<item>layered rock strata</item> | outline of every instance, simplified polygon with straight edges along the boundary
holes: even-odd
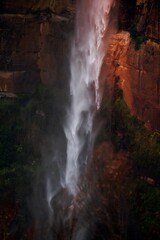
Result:
[[[32,3],[27,1],[22,3],[22,1],[11,2],[10,1],[1,2],[0,27],[0,92],[11,92],[16,93],[33,92],[39,82],[46,84],[51,84],[56,80],[65,78],[67,67],[66,67],[68,59],[70,43],[70,35],[73,27],[72,24],[72,20],[74,12],[70,1],[62,1],[57,5],[57,1],[51,1],[45,5],[42,0],[37,3],[37,1],[32,1]]]

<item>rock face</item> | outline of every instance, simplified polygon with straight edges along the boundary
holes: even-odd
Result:
[[[22,0],[9,1],[11,0],[2,0],[0,4],[0,12],[3,13],[24,13],[33,11],[49,9],[53,11],[54,12],[59,13],[63,11],[67,11],[68,9],[72,9],[74,0],[45,0],[47,1],[39,0],[32,0],[30,1],[26,0],[20,1]]]
[[[112,92],[114,77],[119,75],[120,79],[120,86],[123,90],[125,100],[132,114],[133,114],[145,122],[147,126],[155,130],[160,130],[160,69],[160,45],[150,40],[149,39],[146,43],[142,44],[139,50],[135,50],[133,43],[131,43],[130,34],[127,32],[121,32],[114,35],[111,41],[107,55],[104,62],[103,71],[106,67],[107,71],[106,80],[109,86],[110,92]]]
[[[147,0],[149,1],[143,0],[137,0],[136,20],[137,24],[137,28],[138,32],[145,33],[148,37],[153,39],[160,40],[160,20],[159,22],[160,16],[160,1],[158,0]]]
[[[32,92],[40,82],[47,85],[52,85],[55,80],[63,84],[69,74],[69,67],[68,67],[70,43],[70,37],[73,28],[72,21],[74,13],[74,0],[68,0],[26,1],[15,0],[17,1],[3,0],[0,3],[0,92],[7,92],[17,93]],[[131,5],[130,0],[120,0],[120,22],[121,28],[129,28],[133,23],[136,24],[136,30],[138,34],[146,35],[150,40],[142,44],[139,50],[135,50],[134,46],[131,42],[129,33],[121,31],[113,36],[104,63],[102,70],[102,74],[103,78],[108,84],[109,91],[112,92],[114,81],[114,77],[118,75],[120,78],[120,83],[124,93],[124,98],[132,113],[147,123],[145,124],[155,130],[160,130],[160,123],[159,119],[160,115],[160,69],[160,49],[159,45],[160,33],[160,24],[159,20],[160,8],[160,0],[134,0]],[[132,13],[132,20],[129,18]]]
[[[154,130],[160,130],[160,53],[160,0],[135,0],[130,4],[130,0],[120,0],[119,28],[119,32],[112,37],[104,63],[102,70],[102,76],[106,83],[109,91],[111,94],[112,92],[116,75],[120,77],[120,85],[123,90],[125,100],[132,114],[133,114],[145,122],[146,126]],[[134,40],[130,38],[129,30]]]
[[[136,4],[137,0],[131,0],[133,1],[127,0],[120,0],[118,1],[119,3],[119,15],[118,13],[119,27],[120,29],[127,30],[129,29],[131,25],[133,25],[134,20],[136,12]]]
[[[160,20],[159,22],[160,16],[160,1],[158,0],[131,0],[133,1],[127,0],[119,0],[120,4],[119,9],[119,27],[122,31],[122,29],[126,31],[137,31],[138,34],[142,34],[150,38],[155,39],[160,39]]]
[[[0,92],[12,92],[16,93],[23,92],[32,92],[40,81],[45,84],[52,84],[55,80],[59,80],[68,74],[66,65],[68,60],[69,48],[69,42],[72,26],[71,19],[73,15],[72,6],[70,1],[44,1],[32,1],[15,1],[1,1],[0,28]]]

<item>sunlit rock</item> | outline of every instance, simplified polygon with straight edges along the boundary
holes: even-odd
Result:
[[[105,78],[110,89],[111,93],[113,88],[114,82],[114,77],[119,75],[120,79],[120,85],[123,90],[125,100],[132,114],[136,115],[137,117],[146,122],[149,122],[152,129],[156,130],[160,129],[159,121],[160,111],[160,86],[159,73],[160,51],[159,44],[149,40],[141,45],[137,51],[134,44],[131,40],[130,36],[128,32],[121,32],[114,35],[113,36],[110,44],[108,53],[107,53],[102,71],[104,76],[106,67],[106,73]]]

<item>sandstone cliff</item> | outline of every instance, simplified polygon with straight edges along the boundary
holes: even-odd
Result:
[[[115,76],[119,76],[120,80],[120,86],[123,90],[125,100],[131,112],[146,123],[146,126],[151,128],[155,130],[160,130],[160,69],[160,45],[150,40],[142,44],[139,50],[135,50],[135,46],[131,40],[129,32],[119,32],[112,37],[111,43],[109,47],[109,50],[105,59],[105,66],[103,66],[103,72],[106,68],[106,75],[105,73],[106,80],[111,92],[112,90]]]
[[[157,0],[142,0],[132,1],[131,5],[128,0],[120,0],[120,6],[119,29],[118,34],[114,34],[110,42],[102,70],[102,76],[105,80],[110,93],[112,93],[115,77],[118,76],[120,80],[120,86],[123,90],[124,98],[132,114],[145,122],[145,126],[153,130],[160,130],[160,57],[160,23],[159,19],[160,13],[160,2]]]
[[[1,1],[0,26],[0,91],[4,93],[12,92],[17,93],[22,92],[33,92],[39,82],[46,84],[52,84],[57,79],[67,78],[65,77],[67,69],[66,66],[68,60],[69,48],[69,43],[72,26],[73,8],[72,1],[64,1],[66,0],[58,1],[19,1]]]
[[[69,75],[69,62],[70,38],[73,28],[72,22],[74,14],[74,1],[70,0],[26,1],[15,0],[17,1],[2,0],[0,4],[0,90],[1,94],[8,93],[32,92],[40,82],[50,86],[56,81],[63,83]],[[159,121],[160,113],[160,71],[160,49],[159,45],[160,37],[160,23],[159,19],[160,9],[160,4],[159,0],[135,0],[130,3],[129,0],[120,0],[119,29],[119,33],[115,34],[112,39],[104,63],[102,70],[102,74],[106,81],[111,92],[114,84],[114,77],[119,75],[121,86],[124,92],[124,98],[132,113],[145,122],[147,126],[155,130],[160,130],[160,125]]]

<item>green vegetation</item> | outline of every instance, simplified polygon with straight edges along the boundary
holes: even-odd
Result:
[[[1,191],[0,199],[2,200],[8,192],[12,192],[16,199],[18,194],[22,200],[26,197],[31,188],[31,183],[35,174],[35,170],[41,159],[41,145],[43,141],[43,137],[49,133],[52,128],[53,132],[55,128],[55,122],[60,122],[59,118],[64,112],[63,108],[67,101],[66,91],[62,91],[62,89],[58,87],[46,87],[43,85],[39,85],[35,93],[31,95],[23,94],[19,95],[15,98],[6,98],[8,97],[1,98],[0,105],[0,113],[1,111],[0,120],[0,193]]]
[[[62,89],[58,87],[50,88],[40,85],[33,95],[20,95],[15,98],[2,98],[0,102],[0,193],[0,203],[11,195],[13,201],[20,202],[24,207],[26,199],[31,193],[32,188],[31,183],[34,179],[37,168],[41,160],[41,149],[45,138],[53,133],[59,131],[60,118],[65,114],[64,108],[68,100],[66,90]],[[105,125],[101,132],[97,141],[112,141],[116,151],[123,150],[129,152],[129,158],[132,168],[131,183],[132,189],[130,189],[129,209],[128,240],[137,238],[131,238],[133,232],[139,236],[141,240],[149,240],[151,239],[158,240],[160,235],[159,229],[160,223],[160,191],[159,187],[160,181],[160,134],[157,132],[152,132],[144,127],[144,123],[138,120],[130,114],[129,110],[123,98],[123,92],[118,86],[118,77],[114,89],[114,93],[112,99],[104,99],[100,110],[100,114],[105,121]],[[148,182],[148,178],[154,181]],[[26,219],[23,224],[26,225]]]
[[[160,235],[160,228],[159,230],[160,222],[160,191],[159,187],[153,186],[139,180],[137,180],[136,185],[136,187],[134,192],[131,196],[130,201],[130,209],[131,217],[135,218],[137,226],[139,226],[139,234],[141,234],[141,239],[148,240],[152,239],[157,240],[159,239]]]
[[[135,117],[131,115],[127,106],[123,98],[123,94],[121,90],[116,86],[114,95],[113,104],[111,132],[112,132],[112,140],[117,150],[122,149],[129,151],[131,156],[132,163],[136,172],[139,169],[147,168],[154,171],[154,175],[157,174],[157,177],[160,173],[160,134],[157,132],[153,132],[148,129],[144,127],[144,123],[139,120]]]
[[[2,98],[0,102],[0,110],[1,114],[0,119],[0,190],[1,194],[0,199],[5,198],[5,195],[11,192],[13,193],[13,198],[19,196],[20,199],[28,192],[29,182],[35,166],[35,160],[29,156],[29,152],[33,150],[29,143],[26,139],[27,132],[27,128],[23,121],[23,112],[29,100],[26,99],[26,97],[19,96],[19,97],[12,99]]]
[[[140,238],[145,240],[154,239],[154,240],[159,239],[160,235],[159,227],[160,225],[160,191],[159,187],[160,183],[160,133],[151,131],[144,127],[144,123],[131,115],[127,106],[123,98],[123,92],[118,86],[118,78],[115,86],[113,98],[109,101],[104,100],[101,110],[101,115],[107,120],[104,135],[104,128],[101,137],[101,141],[106,141],[111,140],[117,151],[123,150],[128,152],[132,169],[132,176],[130,176],[132,185],[129,208],[129,219],[135,223],[131,227],[131,234],[136,231]]]
[[[146,43],[147,40],[150,40],[155,43],[160,44],[160,41],[157,37],[157,39],[149,35],[147,35],[147,27],[149,23],[150,10],[150,6],[148,9],[147,14],[146,12],[144,17],[144,13],[142,11],[143,7],[144,9],[145,7],[143,2],[140,7],[140,4],[139,7],[141,8],[141,12],[140,10],[139,14],[135,14],[135,15],[128,28],[123,30],[127,30],[130,34],[132,41],[133,44],[135,48],[135,50],[139,50],[141,46],[141,44]],[[144,18],[143,21],[143,26],[141,26],[141,30],[139,30],[138,32],[137,27],[140,22],[142,23],[142,18]],[[151,1],[148,1],[149,4],[151,4]],[[145,16],[149,15],[148,16],[148,17]],[[151,25],[153,24],[151,23],[150,23]]]
[[[56,135],[59,130],[60,119],[65,112],[64,109],[68,100],[67,99],[66,89],[56,86],[50,87],[46,87],[43,85],[39,85],[33,94],[21,94],[13,98],[2,97],[0,100],[0,176],[0,206],[3,208],[4,203],[12,204],[12,208],[16,209],[18,204],[18,212],[13,218],[14,223],[17,227],[16,233],[23,237],[24,232],[32,223],[32,218],[29,210],[27,200],[33,197],[33,186],[35,182],[35,178],[39,171],[41,171],[39,167],[41,162],[43,148],[48,147],[47,145],[54,134]],[[5,211],[0,213],[0,219],[4,219],[1,224],[0,238],[7,239],[3,236],[10,234],[10,225],[9,220],[11,216],[10,212],[8,213],[10,216],[6,222],[5,220]],[[10,207],[5,205],[6,211]],[[53,151],[53,146],[51,146],[51,151]],[[19,239],[20,236],[16,237],[14,238]]]
[[[142,32],[138,32],[137,30],[137,26],[136,26],[138,21],[135,20],[133,24],[132,22],[132,24],[128,30],[130,34],[131,38],[132,39],[135,50],[139,50],[141,46],[141,44],[145,43],[149,38],[146,36],[145,31],[144,33]]]

